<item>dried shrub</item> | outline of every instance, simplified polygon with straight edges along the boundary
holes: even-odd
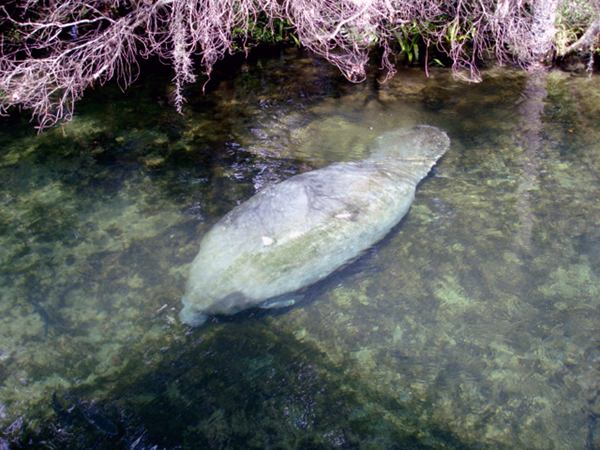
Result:
[[[241,47],[235,43],[258,37],[274,36],[287,23],[299,43],[335,64],[350,81],[364,81],[369,52],[378,47],[382,49],[382,67],[389,76],[393,75],[397,47],[417,54],[416,38],[449,55],[457,76],[473,82],[480,80],[476,62],[484,56],[493,55],[501,62],[509,60],[530,68],[552,50],[559,0],[176,0],[22,0],[14,0],[0,8],[2,42],[0,60],[0,114],[15,105],[33,110],[41,129],[72,116],[74,102],[80,98],[87,87],[116,77],[124,88],[136,78],[138,58],[156,55],[174,68],[174,102],[180,112],[184,103],[183,86],[196,80],[195,60],[199,57],[202,72],[209,75],[216,61]],[[597,20],[598,10],[596,5],[592,10],[592,19]]]

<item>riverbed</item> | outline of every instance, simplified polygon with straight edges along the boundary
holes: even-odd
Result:
[[[27,117],[2,119],[0,141],[0,436],[11,448],[128,449],[476,449],[600,449],[600,78],[558,71],[530,74],[509,67],[484,68],[479,85],[456,81],[447,68],[403,68],[385,84],[376,69],[362,85],[349,83],[325,61],[300,51],[276,49],[224,62],[208,81],[189,86],[183,116],[171,105],[168,69],[158,67],[123,92],[114,84],[88,91],[71,122],[37,134]],[[300,173],[336,162],[365,159],[375,138],[390,129],[426,123],[445,130],[452,146],[419,186],[410,212],[394,230],[359,259],[308,290],[295,306],[281,310],[250,310],[232,317],[215,317],[195,330],[179,323],[178,315],[188,269],[203,234],[223,215],[261,189]]]

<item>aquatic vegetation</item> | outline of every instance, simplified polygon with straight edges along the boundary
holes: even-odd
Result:
[[[304,55],[285,54],[241,66],[238,76],[228,67],[221,78],[221,89],[190,99],[191,116],[180,117],[165,107],[155,79],[124,101],[116,91],[93,92],[71,124],[35,137],[26,123],[9,122],[0,137],[4,151],[0,161],[0,432],[9,448],[89,448],[389,448],[464,449],[482,447],[530,449],[585,448],[598,443],[598,295],[600,291],[597,178],[600,169],[598,87],[583,77],[551,73],[545,81],[508,70],[488,70],[489,85],[465,86],[437,68],[427,80],[408,68],[401,84],[340,86],[335,71]],[[308,290],[303,303],[283,313],[253,311],[218,319],[193,333],[176,319],[189,265],[197,251],[197,238],[224,214],[266,186],[332,162],[361,159],[371,135],[425,121],[448,131],[453,145],[422,186],[410,212],[392,232],[361,259]],[[76,397],[88,415],[99,414],[118,428],[115,435],[92,424],[65,393]],[[46,340],[44,314],[36,311],[31,301],[42,307],[50,320]],[[288,76],[293,81],[281,88],[273,81]],[[350,149],[347,155],[335,148],[336,142]],[[52,407],[54,392],[62,408]]]

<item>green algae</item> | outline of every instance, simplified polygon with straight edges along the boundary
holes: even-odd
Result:
[[[35,136],[16,125],[2,134],[0,205],[0,429],[13,448],[23,448],[29,440],[40,449],[49,442],[57,448],[132,448],[231,448],[480,448],[565,449],[597,446],[599,289],[598,254],[600,211],[597,198],[599,168],[597,83],[555,72],[540,80],[507,70],[490,69],[481,85],[464,85],[437,69],[428,80],[413,70],[380,87],[338,85],[338,76],[303,56],[284,55],[292,70],[268,59],[263,73],[252,61],[242,77],[221,78],[219,89],[190,101],[186,117],[175,114],[165,105],[166,89],[153,85],[149,96],[141,86],[123,97],[109,89],[86,103],[70,125]],[[362,158],[371,135],[389,127],[424,122],[447,129],[453,146],[418,190],[414,205],[405,220],[367,256],[309,291],[303,304],[283,312],[251,312],[192,331],[176,323],[188,265],[197,251],[197,242],[209,225],[260,187],[333,161]],[[49,403],[53,392],[72,392],[118,425],[118,436],[106,436],[75,414],[72,425],[60,424]],[[43,321],[29,302],[35,299],[52,319],[46,340]],[[291,77],[283,89],[264,81]]]

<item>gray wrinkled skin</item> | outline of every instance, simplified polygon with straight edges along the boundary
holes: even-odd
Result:
[[[185,324],[197,326],[213,314],[234,314],[247,308],[287,306],[293,303],[291,294],[320,280],[355,258],[386,235],[406,214],[414,198],[416,186],[448,148],[450,142],[446,134],[437,128],[425,125],[388,132],[376,139],[369,158],[356,162],[337,163],[321,169],[297,175],[281,183],[264,189],[226,215],[208,231],[201,241],[200,250],[191,265],[180,317]]]

